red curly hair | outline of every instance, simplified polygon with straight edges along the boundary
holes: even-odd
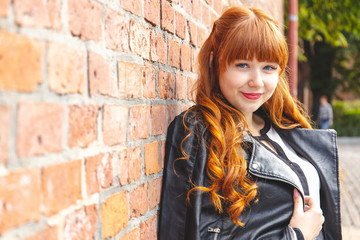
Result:
[[[259,61],[276,62],[280,66],[279,81],[273,96],[261,107],[273,123],[280,128],[289,129],[296,127],[311,128],[309,120],[300,103],[291,97],[285,71],[288,58],[288,50],[285,38],[280,30],[277,22],[259,9],[238,7],[232,7],[223,13],[221,17],[214,22],[212,30],[209,36],[202,46],[198,56],[199,76],[196,87],[196,108],[201,114],[208,127],[211,137],[209,144],[209,155],[207,165],[207,173],[211,181],[210,187],[195,186],[189,191],[188,196],[194,191],[199,190],[208,193],[215,207],[219,212],[223,212],[223,202],[227,205],[227,212],[234,223],[241,225],[244,224],[238,219],[245,207],[249,206],[252,201],[256,200],[257,186],[251,179],[246,170],[247,166],[241,146],[243,139],[243,132],[248,128],[245,119],[241,112],[227,102],[220,90],[219,83],[219,77],[231,63],[238,59],[252,60],[254,57]]]

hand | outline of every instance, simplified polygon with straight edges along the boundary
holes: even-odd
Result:
[[[307,196],[305,198],[305,211],[303,207],[302,199],[297,189],[294,189],[294,212],[289,224],[291,227],[300,229],[303,235],[305,240],[311,240],[315,239],[318,235],[322,228],[322,225],[325,220],[321,209],[314,201],[311,197]]]
[[[329,120],[329,126],[332,126],[333,124],[333,120]]]

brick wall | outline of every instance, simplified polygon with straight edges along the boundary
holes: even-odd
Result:
[[[55,239],[114,239],[129,240],[156,239],[157,215],[159,207],[166,128],[175,116],[192,104],[191,87],[196,79],[196,56],[209,31],[211,24],[219,15],[224,7],[234,4],[263,7],[281,21],[283,14],[283,0],[272,1],[169,0],[0,0],[0,239],[50,240]]]

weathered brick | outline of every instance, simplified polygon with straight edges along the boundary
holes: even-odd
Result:
[[[132,182],[139,180],[141,176],[141,167],[142,163],[141,156],[141,148],[139,147],[134,147],[136,148],[131,148],[122,150],[119,154],[120,166],[120,172],[119,181],[121,185],[125,185]]]
[[[208,5],[203,2],[202,5],[202,22],[206,27],[210,27],[210,14]]]
[[[111,155],[107,153],[102,153],[97,155],[85,158],[86,187],[87,185],[87,195],[91,195],[98,192],[102,189],[108,188],[112,183],[113,179],[111,159]]]
[[[129,21],[124,16],[109,8],[106,9],[105,24],[104,30],[105,32],[105,37],[106,47],[113,50],[126,51],[128,51],[128,37]]]
[[[142,79],[143,97],[146,98],[156,98],[156,70],[152,67],[144,66],[142,69]]]
[[[181,100],[185,100],[186,99],[187,91],[186,89],[187,81],[186,77],[180,74],[176,74],[175,79],[175,99]]]
[[[136,228],[134,229],[130,232],[128,233],[119,240],[138,240],[140,236],[139,228]]]
[[[44,214],[48,216],[52,215],[76,203],[76,201],[81,199],[81,160],[75,160],[44,167],[42,171],[42,204],[41,209]]]
[[[183,39],[187,38],[186,37],[187,23],[186,19],[184,15],[176,11],[175,13],[176,19],[176,35]]]
[[[160,70],[159,69],[158,86],[158,87],[160,98],[171,99],[173,98],[173,77],[171,73]]]
[[[145,222],[142,222],[140,225],[140,240],[156,240],[157,238],[157,229],[156,216],[153,217]]]
[[[160,0],[144,0],[144,18],[154,25],[158,25],[159,24],[160,16]]]
[[[166,122],[166,106],[164,105],[154,105],[152,106],[151,107],[151,133],[152,135],[156,135],[165,134],[166,132],[167,127]]]
[[[194,22],[189,20],[188,22],[189,28],[190,42],[193,46],[197,46],[197,26]]]
[[[162,182],[162,178],[160,177],[161,178],[154,179],[150,181],[149,188],[149,204],[150,210],[152,209],[160,203],[161,192]]]
[[[197,21],[201,22],[202,17],[201,12],[202,9],[201,0],[192,0],[192,13],[193,19],[194,17]]]
[[[223,10],[223,8],[222,1],[214,1],[213,4],[213,8],[219,15],[222,14]]]
[[[19,157],[27,157],[52,152],[57,152],[61,151],[62,147],[64,109],[61,104],[53,103],[39,103],[21,102],[18,107],[17,122],[18,127],[17,130],[17,153]]]
[[[90,96],[93,96],[97,94],[105,95],[113,97],[118,97],[119,93],[116,79],[111,76],[111,72],[109,64],[107,63],[101,55],[93,52],[89,52],[88,58],[89,70],[89,82]]]
[[[163,35],[154,31],[151,31],[151,42],[150,57],[152,61],[160,62],[161,63],[166,64],[166,57],[167,59],[166,50],[166,43]]]
[[[217,14],[210,10],[210,18],[211,26],[213,26],[213,23],[217,20],[219,16]]]
[[[121,98],[140,98],[141,96],[142,75],[141,66],[134,63],[126,62],[118,62],[118,68],[119,94]]]
[[[29,169],[16,172],[12,172],[4,176],[0,176],[0,235],[11,228],[18,226],[28,221],[38,221],[40,217],[39,208],[40,210],[40,171],[36,169]]]
[[[102,237],[107,238],[115,235],[123,228],[128,224],[128,207],[127,194],[124,190],[111,196],[103,203],[101,205],[100,215],[102,224]]]
[[[126,106],[112,105],[105,105],[103,108],[103,119],[102,130],[103,140],[104,144],[108,145],[121,144],[125,143],[126,139],[127,126],[128,122],[128,109]]]
[[[172,33],[174,33],[174,10],[172,6],[165,0],[161,0],[162,2],[162,6],[161,10],[162,14],[161,23],[161,28],[168,31]]]
[[[192,55],[191,62],[192,62],[191,66],[191,70],[192,72],[196,72],[197,74],[198,70],[198,61],[197,57],[198,57],[199,50],[195,48],[192,48]]]
[[[169,0],[169,1],[174,3],[175,4],[179,4],[179,0]]]
[[[192,50],[190,46],[185,44],[181,44],[180,55],[180,68],[183,70],[187,71],[191,71],[192,63]]]
[[[92,0],[68,0],[68,10],[69,28],[71,32],[74,36],[79,36],[83,40],[88,40],[101,41],[102,37],[102,16],[103,8],[102,4],[96,1]]]
[[[133,190],[129,193],[130,197],[129,199],[129,203],[130,219],[138,217],[144,214],[145,214],[148,209],[148,184],[146,183],[142,185]]]
[[[191,15],[192,1],[193,0],[182,0],[181,3],[182,3],[182,7],[186,12],[187,14]]]
[[[42,231],[32,235],[21,240],[58,240],[58,228],[55,226],[46,226]]]
[[[188,100],[193,101],[194,101],[196,96],[195,95],[196,85],[197,79],[196,79],[189,77],[188,76],[187,87]]]
[[[199,26],[197,26],[197,43],[198,47],[201,47],[205,41],[207,37],[207,34],[206,29]]]
[[[6,163],[9,157],[9,146],[10,134],[11,120],[10,122],[11,116],[11,112],[9,107],[4,105],[0,105],[0,164],[2,163]]]
[[[180,46],[179,42],[175,41],[170,38],[168,40],[168,65],[172,66],[176,68],[180,68]]]
[[[61,0],[49,0],[45,1],[41,0],[14,0],[14,4],[15,18],[16,23],[23,26],[37,27],[39,28],[43,27],[50,28],[57,30],[61,30],[61,4],[62,6]]]
[[[95,234],[96,229],[97,215],[97,208],[95,204],[94,205],[86,206],[66,216],[63,235],[64,239],[68,240],[89,239],[93,239]]]
[[[162,168],[164,168],[165,154],[165,146],[166,140],[162,140],[161,143],[161,160]]]
[[[8,15],[8,11],[10,0],[0,0],[0,17],[7,17]]]
[[[160,153],[159,142],[154,142],[146,144],[145,143],[144,150],[145,172],[146,176],[147,175],[153,174],[159,172],[162,168],[161,158]]]
[[[85,51],[77,49],[61,44],[52,42],[48,44],[48,70],[49,86],[51,90],[57,93],[63,94],[68,93],[81,93],[81,94],[85,92],[85,65],[84,67]]]
[[[124,0],[126,1],[121,1],[121,6],[123,9],[128,11],[136,15],[141,16],[142,8],[142,1],[138,0]]]
[[[176,116],[180,114],[182,109],[181,110],[181,105],[168,105],[168,124],[170,124]]]
[[[44,48],[45,50],[44,43],[18,35],[1,30],[0,31],[0,89],[20,91],[23,92],[30,92],[34,91],[39,83],[43,82]]]
[[[68,146],[72,148],[73,147],[86,147],[97,139],[96,128],[97,118],[99,106],[93,105],[70,105],[68,112]]]
[[[135,106],[130,108],[129,128],[129,132],[130,140],[142,139],[146,139],[149,137],[150,131],[150,107],[145,105],[140,105],[142,106]]]
[[[130,28],[129,35],[130,33],[129,40],[130,48],[131,52],[132,52],[141,56],[146,59],[150,59],[150,29],[142,24],[137,22],[131,21],[130,24]]]

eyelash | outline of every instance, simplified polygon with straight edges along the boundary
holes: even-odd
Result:
[[[271,71],[271,70],[275,70],[278,68],[275,66],[268,65],[264,67],[264,70]],[[244,63],[240,63],[236,64],[236,68],[237,67],[243,68],[248,67],[248,64]]]

